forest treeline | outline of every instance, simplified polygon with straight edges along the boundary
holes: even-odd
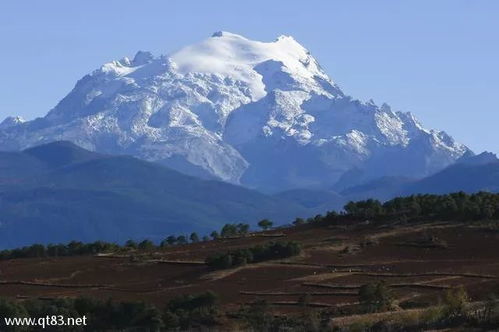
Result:
[[[469,194],[462,192],[442,195],[426,194],[411,195],[407,197],[398,197],[383,203],[377,200],[370,199],[356,202],[349,202],[344,208],[346,216],[357,218],[378,219],[384,219],[388,220],[394,218],[417,219],[424,218],[428,219],[468,221],[484,220],[495,219],[499,218],[499,194],[484,192]]]
[[[220,231],[213,231],[210,235],[201,237],[195,232],[188,235],[169,235],[164,240],[157,244],[150,240],[146,239],[141,241],[129,240],[121,245],[116,243],[103,241],[97,241],[89,243],[84,243],[80,241],[71,241],[67,243],[51,244],[46,245],[40,244],[35,244],[19,248],[0,250],[0,260],[23,258],[46,257],[58,257],[88,255],[95,255],[100,253],[119,252],[127,252],[139,250],[144,251],[148,251],[155,250],[192,243],[205,242],[207,241],[248,235],[250,228],[250,224],[238,223],[236,224],[227,224],[222,227]]]
[[[372,199],[346,203],[342,212],[331,211],[324,215],[317,215],[308,219],[296,218],[292,225],[323,223],[352,223],[362,221],[375,221],[384,223],[397,222],[412,222],[420,220],[465,221],[495,220],[499,219],[499,194],[484,192],[469,194],[462,192],[443,195],[425,194],[412,195],[405,197],[398,197],[383,203],[378,200]],[[90,243],[84,243],[77,241],[72,241],[66,244],[36,244],[19,248],[0,251],[0,259],[8,259],[38,257],[53,257],[83,255],[93,255],[108,252],[143,250],[154,250],[191,243],[237,237],[246,236],[250,233],[250,225],[245,223],[236,223],[232,224],[226,224],[218,231],[214,231],[201,237],[195,232],[188,235],[170,235],[158,244],[146,239],[138,242],[131,239],[122,245],[103,241],[97,241]],[[257,223],[262,230],[270,229],[274,224],[269,220],[265,219]],[[233,260],[238,261],[242,254],[236,254]],[[251,261],[251,255],[245,258],[247,262]]]

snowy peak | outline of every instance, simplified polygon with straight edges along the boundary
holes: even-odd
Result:
[[[146,64],[151,62],[154,58],[152,54],[152,53],[144,51],[138,51],[134,57],[133,61],[132,62],[134,66],[138,66]]]
[[[329,188],[355,170],[359,170],[365,180],[380,176],[423,176],[442,169],[470,151],[444,132],[425,129],[412,113],[394,112],[387,103],[379,106],[372,101],[362,102],[344,94],[326,74],[308,50],[290,36],[281,36],[270,42],[255,41],[236,34],[220,31],[206,39],[166,55],[154,56],[148,52],[140,51],[133,57],[109,62],[79,80],[73,90],[54,107],[44,118],[26,122],[12,117],[0,125],[0,149],[19,149],[59,140],[71,141],[87,149],[108,153],[131,154],[144,159],[159,162],[186,173],[238,183],[268,191],[277,191],[294,188]]]
[[[23,118],[19,116],[10,116],[6,118],[0,123],[0,129],[3,129],[18,125],[23,123],[27,121]]]
[[[235,38],[247,40],[246,38],[240,35],[233,33],[225,31],[216,31],[218,32],[214,32],[211,36],[213,38],[221,37],[228,38]]]
[[[215,32],[212,37],[201,42],[181,49],[171,55],[172,61],[176,64],[178,72],[183,74],[192,73],[200,73],[217,75],[231,78],[245,83],[250,87],[253,99],[257,100],[265,95],[265,88],[261,81],[261,75],[254,70],[255,66],[270,60],[281,63],[284,71],[287,72],[299,81],[307,82],[310,86],[315,86],[318,91],[322,90],[313,79],[317,77],[328,80],[327,76],[319,67],[308,51],[291,37],[281,36],[276,41],[268,43],[250,40],[238,35],[226,32]]]

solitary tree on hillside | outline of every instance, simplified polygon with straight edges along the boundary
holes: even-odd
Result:
[[[177,240],[177,238],[173,235],[171,235],[166,238],[166,240],[167,244],[171,246],[175,244],[176,244]]]
[[[213,240],[215,240],[219,238],[219,233],[216,231],[212,231],[214,232],[211,232],[210,236],[211,236]]]
[[[266,230],[272,227],[273,226],[273,222],[267,219],[262,219],[258,224],[258,226],[264,230]]]
[[[244,235],[248,233],[250,227],[249,224],[241,223],[240,222],[237,226],[237,232],[242,235]]]
[[[152,241],[148,240],[144,240],[138,244],[138,248],[144,250],[149,250],[154,248],[154,243]]]
[[[196,243],[200,241],[199,236],[198,237],[197,233],[193,232],[192,234],[191,232],[190,239],[192,243]]]
[[[177,237],[177,244],[181,245],[186,244],[187,244],[188,241],[187,240],[186,236],[182,235],[181,235]]]
[[[301,225],[305,224],[305,220],[302,218],[298,218],[300,217],[296,218],[294,222],[293,221],[293,225]]]
[[[28,257],[44,257],[46,254],[46,250],[44,245],[38,244],[34,244],[27,248],[27,253],[26,253]],[[78,251],[74,250],[73,252],[78,255]]]
[[[237,235],[237,225],[233,224],[225,224],[222,229],[220,234],[221,234],[222,237],[228,237]]]
[[[137,248],[137,244],[136,242],[132,240],[128,240],[127,242],[126,240],[125,247],[135,249]]]

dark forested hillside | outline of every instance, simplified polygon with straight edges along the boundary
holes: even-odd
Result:
[[[459,192],[447,195],[417,195],[395,198],[384,203],[372,199],[348,203],[342,212],[334,212],[305,219],[297,218],[292,226],[273,229],[270,220],[262,220],[259,224],[265,231],[255,232],[246,224],[229,224],[210,234],[212,238],[172,234],[159,244],[146,240],[140,242],[128,241],[123,245],[98,241],[91,243],[72,242],[47,246],[39,245],[0,251],[0,268],[2,272],[2,297],[0,301],[0,316],[43,317],[49,313],[88,318],[82,331],[135,329],[161,331],[202,331],[206,330],[253,331],[391,331],[463,330],[484,331],[494,330],[499,324],[499,263],[498,241],[499,237],[499,194],[486,193],[468,194]]]
[[[373,180],[363,184],[348,188],[342,191],[341,195],[348,199],[353,200],[372,198],[383,200],[390,199],[399,196],[406,196],[414,194],[445,194],[462,191],[468,193],[475,193],[480,191],[499,192],[499,161],[494,154],[484,152],[480,155],[465,158],[446,168],[430,176],[419,179],[414,179],[402,177],[385,177]]]
[[[110,156],[93,153],[66,142],[56,142],[24,151],[3,153],[1,161],[0,213],[2,217],[0,235],[4,239],[1,247],[9,247],[40,242],[44,243],[74,240],[106,240],[122,242],[130,238],[145,238],[160,239],[166,234],[178,232],[205,231],[217,228],[227,222],[241,221],[254,222],[265,217],[282,222],[290,220],[297,215],[306,215],[306,210],[297,204],[286,202],[281,199],[267,196],[255,191],[217,181],[202,180],[182,174],[159,165],[124,156]]]

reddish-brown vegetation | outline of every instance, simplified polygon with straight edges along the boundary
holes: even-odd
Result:
[[[331,310],[353,305],[359,302],[357,292],[361,285],[384,280],[393,293],[397,305],[416,307],[436,303],[446,289],[463,285],[473,301],[480,301],[499,289],[499,234],[461,224],[444,224],[440,223],[398,227],[384,229],[369,225],[360,225],[342,228],[311,224],[265,232],[266,236],[250,235],[234,239],[223,239],[149,251],[139,251],[124,255],[107,256],[103,255],[53,258],[32,258],[0,261],[0,295],[13,298],[52,298],[85,296],[126,301],[143,301],[163,307],[169,299],[181,294],[192,294],[211,290],[219,295],[222,308],[228,311],[235,310],[241,305],[265,298],[275,313],[292,312],[301,305],[300,298],[306,295],[310,297],[309,306]],[[287,241],[298,241],[304,249],[301,255],[285,259],[245,265],[231,269],[213,271],[202,263],[208,255],[265,243],[274,240],[273,233]],[[399,244],[413,241],[429,234],[448,244],[445,248],[406,246]],[[343,248],[353,246],[359,249],[345,255]],[[369,245],[358,245],[369,238],[377,239]],[[331,238],[340,238],[342,244],[332,245]]]

